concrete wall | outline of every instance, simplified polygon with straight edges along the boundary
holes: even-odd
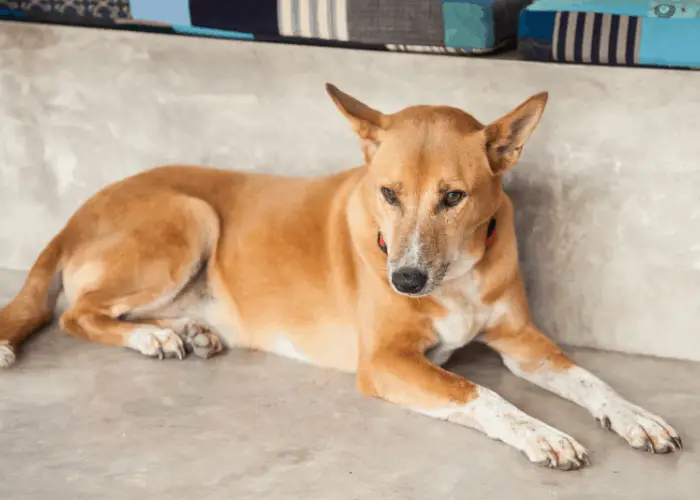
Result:
[[[364,52],[0,23],[0,268],[27,269],[42,246],[80,203],[104,184],[157,164],[180,162],[302,175],[337,171],[362,161],[356,140],[322,90],[327,80],[386,112],[415,103],[442,103],[464,107],[483,121],[495,119],[538,90],[551,91],[546,115],[507,184],[516,204],[523,268],[534,314],[541,327],[563,343],[700,360],[700,139],[700,73],[657,70],[550,65],[514,61]]]

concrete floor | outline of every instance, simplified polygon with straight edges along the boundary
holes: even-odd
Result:
[[[491,499],[697,499],[700,488],[700,364],[629,356],[588,350],[572,350],[573,358],[603,377],[633,401],[667,418],[680,432],[686,448],[681,454],[656,456],[633,450],[617,436],[600,428],[585,411],[511,376],[491,352],[468,348],[450,368],[496,390],[528,412],[573,435],[588,448],[593,467],[570,473],[539,468],[528,463],[519,453],[476,432],[414,414],[356,394],[352,376],[318,369],[261,353],[233,351],[212,360],[159,361],[145,358],[135,353],[76,340],[53,328],[32,338],[16,366],[0,373],[0,499],[237,499]]]

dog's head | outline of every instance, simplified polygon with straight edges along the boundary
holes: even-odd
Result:
[[[430,294],[440,284],[467,273],[484,254],[488,223],[498,209],[502,198],[502,174],[515,164],[526,141],[539,122],[547,101],[547,93],[535,95],[494,123],[485,126],[467,113],[457,108],[438,106],[417,106],[406,108],[394,114],[382,114],[327,83],[326,89],[341,112],[349,121],[360,138],[368,167],[367,202],[386,244],[388,278],[395,290],[403,295],[422,296]]]

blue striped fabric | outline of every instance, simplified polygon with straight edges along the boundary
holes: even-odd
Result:
[[[554,43],[552,53],[552,59],[556,61],[587,62],[598,64],[603,63],[621,65],[633,65],[638,64],[638,27],[642,18],[637,17],[595,13],[565,12],[555,13],[554,24]]]
[[[700,68],[700,0],[594,0],[583,2],[568,0],[539,0],[524,10],[520,17],[518,33],[518,49],[526,59],[598,64]]]
[[[0,19],[10,19],[25,22],[52,22],[69,25],[94,26],[167,34],[178,33],[190,35],[276,42],[290,42],[317,45],[442,54],[486,53],[514,43],[519,13],[531,0],[145,0],[0,0]]]

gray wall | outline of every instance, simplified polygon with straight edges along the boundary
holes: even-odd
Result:
[[[0,201],[0,267],[27,269],[42,246],[80,203],[104,184],[157,164],[177,162],[304,175],[336,171],[362,162],[356,139],[324,93],[323,84],[327,80],[386,112],[421,102],[461,106],[483,121],[493,120],[535,92],[548,89],[551,98],[543,121],[507,184],[516,206],[523,269],[534,314],[542,328],[561,341],[572,344],[700,360],[700,172],[699,157],[700,74],[695,72],[551,65],[502,60],[363,52],[79,29],[0,23]]]

